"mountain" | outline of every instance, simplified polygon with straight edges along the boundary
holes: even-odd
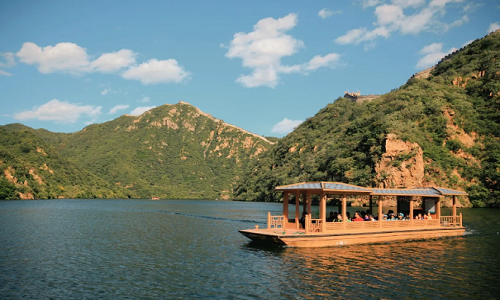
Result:
[[[217,119],[184,102],[178,104],[159,106],[139,116],[122,116],[106,123],[90,125],[81,131],[68,134],[37,130],[18,124],[0,126],[0,166],[5,172],[5,179],[0,180],[0,199],[3,190],[13,198],[97,197],[102,198],[118,197],[145,198],[150,197],[204,199],[228,199],[233,197],[233,185],[251,160],[257,160],[260,154],[270,149],[273,143],[264,138]]]
[[[308,119],[275,145],[271,150],[263,154],[258,161],[253,161],[238,183],[235,193],[237,199],[246,200],[279,201],[273,190],[275,186],[304,181],[337,181],[371,187],[399,187],[442,186],[468,191],[470,199],[460,199],[463,206],[500,206],[500,30],[486,36],[447,56],[424,76],[414,76],[404,85],[376,99],[360,103],[344,98],[339,98]]]

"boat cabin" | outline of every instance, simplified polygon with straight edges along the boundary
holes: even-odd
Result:
[[[402,189],[367,188],[336,182],[303,182],[294,184],[276,187],[274,191],[283,192],[283,214],[279,216],[273,216],[268,213],[268,229],[279,228],[295,230],[304,230],[304,234],[317,233],[333,233],[342,231],[361,230],[375,230],[383,228],[406,229],[422,227],[426,228],[433,227],[462,227],[462,216],[456,213],[456,196],[464,196],[469,194],[464,192],[440,187],[425,187]],[[364,222],[349,222],[347,215],[347,201],[354,196],[363,196],[369,198],[369,204],[368,213],[378,217],[378,221]],[[383,219],[384,200],[388,197],[397,197],[397,209],[396,214],[402,213],[408,219],[389,222]],[[338,213],[341,217],[342,222],[327,222],[327,200],[334,197],[339,198]],[[449,195],[453,198],[452,216],[442,216],[441,211],[442,200]],[[311,213],[311,195],[319,195],[319,219],[313,219]],[[295,218],[289,218],[290,200],[290,195],[294,195],[295,200],[294,211]],[[431,219],[414,219],[419,214],[430,213]],[[301,223],[300,201],[302,197],[302,212],[306,212],[305,221]],[[375,201],[377,208],[377,214],[372,210]]]

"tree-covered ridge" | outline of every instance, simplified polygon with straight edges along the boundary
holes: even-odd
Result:
[[[173,105],[164,105],[153,109],[138,117],[132,116],[122,116],[112,121],[101,124],[93,124],[78,132],[70,134],[54,133],[43,130],[36,130],[20,125],[8,125],[15,139],[15,134],[23,130],[30,134],[29,141],[16,141],[21,144],[50,150],[58,163],[65,162],[73,167],[68,172],[74,174],[88,173],[101,181],[109,190],[110,194],[96,193],[92,188],[95,184],[86,187],[85,179],[82,185],[82,191],[87,193],[85,197],[137,197],[188,198],[201,199],[232,198],[234,180],[239,177],[249,161],[255,159],[270,148],[272,143],[262,137],[250,133],[203,113],[198,109],[183,102]],[[28,180],[28,188],[35,198],[75,197],[79,194],[65,192],[65,186],[50,197],[38,192],[36,181]],[[43,163],[18,151],[12,154],[13,159],[24,158],[17,166],[27,166],[32,163],[37,168]],[[11,167],[13,160],[2,160],[2,170]],[[50,169],[56,162],[44,162]],[[74,182],[70,180],[64,184],[70,186]],[[21,188],[16,186],[18,196]],[[6,181],[11,187],[14,183]]]
[[[385,152],[386,139],[390,133],[405,141],[418,144],[423,151],[425,166],[424,184],[432,184],[462,189],[469,193],[471,202],[476,206],[500,206],[500,81],[500,33],[496,32],[474,42],[437,65],[429,78],[423,79],[412,78],[403,86],[371,102],[358,104],[343,98],[338,99],[307,120],[294,131],[278,142],[272,150],[264,154],[259,161],[254,161],[237,187],[236,196],[241,199],[271,201],[278,200],[272,189],[278,185],[304,181],[339,181],[364,186],[381,186],[388,175],[375,170]],[[397,167],[412,157],[415,153],[405,153],[391,162]]]
[[[33,129],[20,124],[13,124],[0,127],[0,168],[3,174],[0,178],[0,199],[39,198],[46,199],[57,198],[62,196],[74,198],[106,198],[123,196],[114,187],[98,176],[78,167],[65,158],[52,146],[36,135]]]

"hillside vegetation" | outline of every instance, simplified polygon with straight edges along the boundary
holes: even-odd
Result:
[[[412,78],[403,86],[370,102],[356,103],[344,98],[339,98],[308,119],[295,130],[280,141],[257,161],[253,161],[239,182],[235,192],[236,198],[244,200],[278,201],[279,196],[273,192],[275,186],[304,181],[339,181],[363,186],[381,187],[442,186],[468,191],[471,204],[478,207],[487,206],[500,206],[500,34],[498,31],[474,42],[440,62],[428,78]]]
[[[0,166],[6,175],[0,180],[0,198],[43,198],[74,197],[89,198],[135,197],[146,198],[150,197],[203,199],[232,198],[234,181],[239,177],[248,163],[270,148],[272,143],[264,138],[250,133],[215,118],[186,103],[181,102],[174,105],[164,105],[153,109],[140,116],[123,116],[112,121],[88,126],[83,130],[72,134],[55,133],[44,130],[35,130],[19,124],[14,124],[0,127]]]

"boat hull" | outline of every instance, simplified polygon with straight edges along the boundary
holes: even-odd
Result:
[[[305,234],[299,231],[291,232],[277,232],[264,229],[260,230],[248,229],[250,230],[239,230],[243,235],[255,242],[262,244],[292,247],[317,247],[340,246],[359,244],[380,243],[407,240],[415,240],[456,236],[462,236],[465,231],[465,227],[441,228],[436,228],[415,229],[403,230],[391,230],[364,232],[320,233],[312,234]]]

